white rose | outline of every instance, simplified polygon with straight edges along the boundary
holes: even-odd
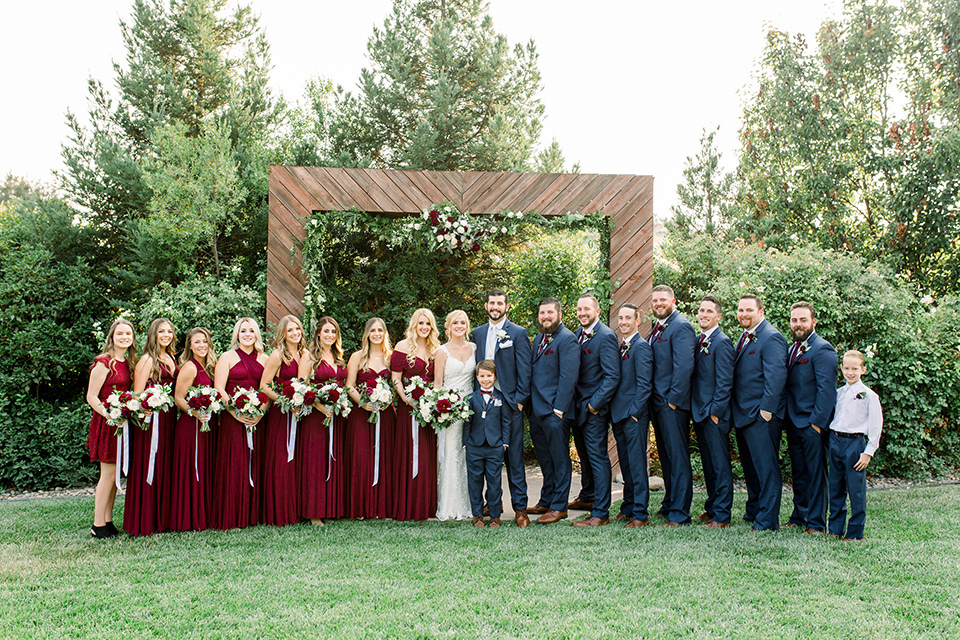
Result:
[[[414,229],[419,231],[421,228],[421,224],[419,223],[415,223],[413,226]]]
[[[297,405],[302,405],[304,401],[304,398],[302,393],[295,393],[292,398],[292,402]]]
[[[147,405],[152,408],[157,408],[163,404],[163,398],[158,395],[153,395],[148,398]]]
[[[139,400],[135,399],[130,399],[126,404],[126,408],[132,411],[138,411],[140,408],[140,404]]]
[[[508,230],[506,227],[502,227],[501,230],[502,233],[505,234],[509,231]]]

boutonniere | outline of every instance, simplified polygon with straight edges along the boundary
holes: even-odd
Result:
[[[593,330],[589,331],[587,330],[583,330],[582,335],[583,339],[585,340],[589,340],[593,338],[595,333]]]
[[[799,350],[799,354],[802,354],[809,349],[808,341],[804,340],[801,344],[800,342]]]
[[[705,355],[709,355],[709,349],[711,345],[711,337],[706,337],[702,342],[700,346],[700,353]]]
[[[866,393],[864,392],[859,392],[855,397],[855,399],[861,400],[865,398],[866,397]]]
[[[493,405],[497,407],[503,406],[502,405],[502,401],[498,398],[494,397],[493,400]]]
[[[542,342],[544,345],[549,346],[555,338],[555,334],[546,334]]]
[[[620,349],[620,355],[622,360],[626,360],[629,359],[629,352],[632,347],[632,343],[628,342],[621,342]]]
[[[506,340],[507,340],[508,335],[506,331],[504,329],[500,329],[497,333],[497,339],[498,343],[502,342]]]
[[[757,337],[755,333],[751,333],[750,335],[749,333],[749,342],[756,342],[758,338]]]

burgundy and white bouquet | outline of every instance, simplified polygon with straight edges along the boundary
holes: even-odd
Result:
[[[168,411],[175,406],[172,389],[169,384],[163,384],[150,387],[146,389],[139,395],[140,405],[140,416],[144,418],[151,413],[156,412]],[[140,425],[142,429],[147,429],[147,422],[143,421]]]
[[[273,387],[278,396],[277,403],[282,413],[287,414],[292,414],[299,419],[309,415],[313,410],[318,397],[317,388],[313,385],[298,379],[293,379],[288,381],[274,382]]]
[[[265,413],[269,398],[265,393],[257,390],[240,387],[238,387],[231,396],[230,403],[230,407],[239,417],[254,418],[259,419]],[[247,426],[247,431],[255,431],[256,425]]]
[[[376,422],[377,416],[377,412],[391,405],[394,400],[394,393],[393,388],[389,380],[379,376],[369,380],[357,389],[361,397],[361,404],[369,403],[372,410],[368,419],[371,423]]]
[[[220,393],[213,386],[192,386],[187,391],[185,398],[188,407],[196,412],[201,423],[200,432],[206,432],[210,430],[209,422],[212,415],[218,413],[224,409],[224,405],[221,399]]]
[[[106,421],[109,426],[116,428],[116,435],[121,435],[123,432],[123,427],[130,421],[138,422],[140,418],[140,413],[141,409],[140,400],[138,395],[128,391],[120,391],[114,390],[107,398],[104,402],[106,413]]]
[[[413,400],[417,408],[419,409],[423,398],[431,389],[432,385],[419,376],[415,376],[409,379],[408,384],[404,387],[404,391],[408,397]]]
[[[353,406],[349,396],[337,381],[331,381],[319,388],[317,392],[317,402],[322,405],[331,407],[331,412],[324,420],[323,424],[328,427],[332,425],[334,417],[338,415],[342,417],[348,416]]]
[[[472,410],[465,394],[454,389],[443,388],[429,390],[424,396],[420,403],[419,417],[422,422],[430,425],[437,433],[458,421],[468,420],[472,414]]]

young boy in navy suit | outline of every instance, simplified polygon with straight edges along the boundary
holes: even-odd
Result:
[[[882,409],[877,394],[862,384],[861,377],[866,370],[864,354],[853,349],[844,353],[841,370],[847,384],[838,390],[834,418],[829,427],[829,467],[830,507],[829,534],[849,541],[862,539],[865,524],[866,486],[865,470],[878,447],[883,423]],[[850,501],[850,519],[847,523],[846,501],[848,494]]]
[[[485,525],[483,515],[483,487],[485,478],[487,485],[486,501],[489,506],[491,518],[489,528],[498,528],[500,524],[502,489],[501,482],[501,469],[509,440],[512,415],[501,392],[495,389],[496,367],[493,360],[480,361],[476,368],[476,377],[481,389],[469,395],[473,413],[469,423],[463,425],[463,444],[466,448],[467,479],[474,526],[482,529]]]

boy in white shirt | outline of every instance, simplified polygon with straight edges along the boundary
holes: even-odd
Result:
[[[865,470],[878,447],[883,423],[882,409],[877,394],[864,385],[860,378],[866,370],[864,354],[855,350],[850,350],[843,354],[841,370],[847,384],[838,390],[834,418],[830,425],[829,446],[829,480],[830,502],[829,534],[848,541],[863,539],[865,520],[866,490],[866,477]],[[850,519],[847,523],[846,501],[848,494],[850,501]]]

